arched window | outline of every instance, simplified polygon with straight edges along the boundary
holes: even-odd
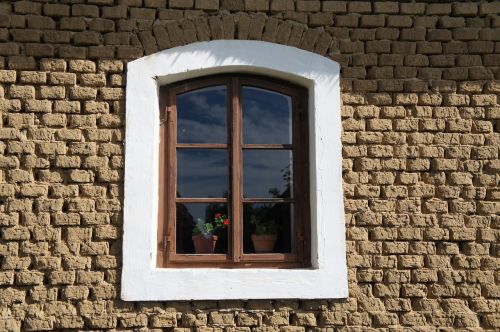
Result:
[[[342,298],[348,295],[342,184],[339,66],[328,58],[292,47],[257,41],[224,40],[196,43],[159,52],[128,63],[127,71],[123,257],[121,296],[123,300],[188,300],[205,299]],[[208,220],[219,232],[213,255],[205,246],[205,254],[196,254],[193,235],[209,232]],[[280,232],[272,248],[257,253],[251,237],[254,233],[271,233],[273,228]],[[227,217],[230,225],[223,225]]]
[[[306,88],[266,76],[232,75],[203,77],[160,87],[160,182],[159,223],[160,241],[158,256],[158,267],[239,267],[243,268],[266,267],[296,268],[310,266],[310,228],[307,93]]]

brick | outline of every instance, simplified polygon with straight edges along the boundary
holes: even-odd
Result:
[[[83,32],[77,32],[73,34],[73,44],[81,46],[98,45],[100,44],[100,34],[96,32],[90,31],[87,31]]]
[[[65,44],[70,43],[71,37],[71,33],[68,31],[57,31],[49,30],[47,31],[43,31],[43,41],[46,43],[58,43]]]
[[[177,326],[177,322],[175,313],[163,313],[165,314],[160,314],[153,316],[152,321],[152,326],[155,327],[173,327]]]
[[[89,87],[71,87],[69,90],[70,96],[72,99],[79,100],[92,100],[96,98],[97,94],[97,90],[93,88]]]
[[[419,17],[415,17],[414,20],[415,26],[419,27],[430,28],[436,28],[439,18],[434,16],[421,16]]]
[[[169,3],[169,7],[172,8],[186,9],[187,8],[193,8],[194,4],[194,0],[170,0]]]
[[[51,18],[47,17],[35,16],[28,16],[27,19],[27,27],[31,29],[44,29],[42,30],[51,29],[56,29],[56,25],[55,21]]]
[[[46,3],[48,4],[44,4],[43,11],[45,15],[57,17],[69,16],[70,14],[70,6],[62,4],[54,4]]]
[[[279,12],[284,11],[292,11],[295,9],[295,5],[293,0],[275,0],[270,2],[270,10],[273,11]]]
[[[426,7],[424,3],[401,3],[400,6],[400,13],[402,14],[415,15],[421,15],[425,13],[425,7]]]
[[[31,14],[40,15],[42,11],[42,4],[28,1],[17,1],[14,5],[14,12],[21,14]]]
[[[20,54],[20,49],[19,44],[8,42],[0,44],[0,55],[7,56],[15,55]]]
[[[14,70],[0,70],[0,83],[15,83],[16,81],[16,71]]]
[[[165,8],[167,3],[167,0],[145,0],[144,4],[146,7],[159,8]]]
[[[81,31],[85,30],[86,26],[85,20],[83,18],[75,17],[64,17],[60,19],[60,29],[64,30]]]
[[[124,97],[124,93],[123,89],[119,88],[101,88],[100,91],[100,96],[101,96],[103,100],[120,100]]]
[[[371,28],[382,27],[385,25],[385,16],[383,15],[363,15],[361,16],[360,25],[362,27],[367,27]]]
[[[478,4],[476,3],[453,3],[452,6],[452,15],[455,16],[476,16],[478,12]]]
[[[64,45],[59,47],[59,54],[64,57],[67,58],[79,59],[86,58],[87,52],[87,48],[83,47],[69,46],[64,46]],[[93,50],[97,47],[93,46],[92,46],[88,48],[90,53],[90,50]],[[78,34],[78,36],[82,36],[84,34]]]
[[[92,59],[98,59],[113,58],[114,54],[114,47],[110,46],[90,46],[88,49],[88,57]]]
[[[348,11],[351,12],[364,14],[369,13],[371,13],[372,7],[371,9],[371,4],[370,2],[366,2],[362,1],[364,2],[348,2]]]
[[[71,12],[72,16],[94,17],[99,17],[99,7],[94,5],[75,4],[71,6]]]
[[[429,15],[449,15],[451,12],[451,4],[442,3],[430,3],[432,4],[427,4],[426,10],[426,14]]]
[[[40,62],[40,68],[41,70],[50,71],[65,71],[66,69],[66,63],[64,60],[60,59],[41,59]]]
[[[311,1],[299,1],[301,0],[297,1],[296,6],[297,11],[314,12],[320,11],[321,4],[320,1],[313,0]]]
[[[490,2],[492,3],[481,3],[479,13],[482,15],[495,14],[499,14],[500,12],[500,6],[499,4],[495,2]]]
[[[156,11],[155,9],[145,8],[130,8],[130,18],[134,19],[149,20],[154,20],[156,16]]]
[[[35,60],[33,57],[23,56],[10,56],[9,59],[8,67],[9,69],[22,70],[35,70],[37,69],[37,65]]]
[[[32,112],[39,113],[39,112],[43,113],[47,113],[51,112],[52,108],[52,102],[49,100],[27,100],[25,106],[25,110],[28,112]]]
[[[40,97],[46,99],[64,99],[65,97],[65,88],[62,86],[41,86],[39,90]]]
[[[374,2],[373,5],[373,12],[379,14],[397,14],[399,11],[399,7],[398,3],[392,2]]]
[[[80,103],[77,101],[66,101],[60,100],[62,101],[55,101],[54,104],[54,109],[53,107],[54,112],[63,113],[79,113],[80,111]]]
[[[9,90],[9,94],[11,98],[28,99],[34,99],[35,97],[35,88],[32,86],[28,86],[12,85]]]
[[[349,14],[347,15],[339,16],[335,18],[335,26],[342,27],[357,27],[360,17],[359,15],[355,15]]]
[[[127,18],[127,7],[125,6],[116,6],[112,7],[101,7],[102,14],[101,15],[102,18],[118,19],[123,18]]]

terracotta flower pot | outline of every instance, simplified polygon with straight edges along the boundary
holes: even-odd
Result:
[[[194,244],[196,254],[210,254],[214,253],[215,248],[218,237],[213,235],[210,237],[206,238],[202,235],[192,235],[192,240]]]
[[[268,235],[270,234],[259,235],[253,234],[251,237],[253,243],[254,249],[256,253],[269,253],[273,252],[276,241],[277,236],[274,234]]]

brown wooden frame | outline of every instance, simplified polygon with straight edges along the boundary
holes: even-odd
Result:
[[[310,267],[310,230],[308,124],[307,103],[307,89],[284,81],[260,76],[238,75],[204,77],[160,87],[159,95],[160,105],[159,203],[157,267],[212,267],[235,268],[255,267],[266,268],[291,268]],[[226,85],[228,93],[228,144],[207,144],[177,143],[176,120],[176,95],[190,91],[217,85]],[[231,217],[228,254],[203,255],[197,254],[177,254],[175,242],[176,206],[177,202],[193,203],[214,202],[227,203],[228,213]],[[285,94],[292,98],[292,144],[242,144],[242,128],[241,89],[243,85],[256,87]],[[229,156],[229,183],[230,191],[229,198],[176,198],[176,148],[210,148],[227,149]],[[268,203],[270,202],[286,202],[294,204],[295,238],[291,253],[250,254],[243,253],[242,232],[244,203]],[[277,149],[293,151],[293,198],[261,198],[255,199],[243,198],[242,189],[242,154],[245,149]]]

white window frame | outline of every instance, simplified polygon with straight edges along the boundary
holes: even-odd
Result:
[[[348,297],[342,181],[341,130],[339,78],[339,65],[325,57],[292,47],[258,41],[224,41],[218,40],[191,44],[162,51],[128,63],[127,70],[126,105],[126,127],[123,260],[121,298],[129,301],[299,298],[303,299],[344,298]],[[158,92],[159,86],[201,76],[234,72],[241,73],[261,74],[287,80],[309,89],[309,136],[311,219],[311,253],[312,269],[280,269],[156,268],[157,242],[159,155],[159,132],[160,124]]]

